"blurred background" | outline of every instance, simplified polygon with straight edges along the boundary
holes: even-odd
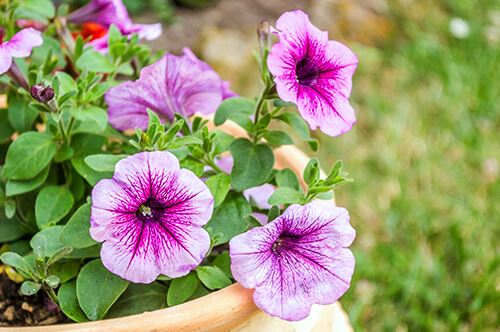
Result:
[[[500,327],[500,78],[500,5],[499,1],[445,0],[336,0],[306,1],[272,0],[175,0],[127,0],[127,4],[136,21],[149,23],[161,20],[165,23],[162,38],[151,45],[156,49],[177,53],[187,46],[216,68],[223,78],[231,81],[235,91],[245,96],[254,96],[260,90],[257,68],[251,51],[257,48],[255,26],[264,19],[274,22],[283,11],[299,8],[310,14],[312,22],[322,30],[329,30],[330,38],[344,42],[356,52],[359,58],[359,67],[354,79],[352,102],[357,112],[358,122],[352,131],[334,139],[317,134],[322,144],[318,157],[327,168],[337,159],[342,159],[355,182],[337,190],[337,203],[349,210],[358,235],[353,247],[357,262],[352,288],[341,300],[356,331],[497,331]]]

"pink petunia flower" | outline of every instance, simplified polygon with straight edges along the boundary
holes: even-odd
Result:
[[[142,69],[138,80],[125,82],[109,90],[104,97],[109,107],[109,121],[116,129],[123,130],[133,128],[147,129],[148,119],[147,110],[148,108],[157,113],[162,119],[173,120],[175,113],[188,117],[198,112],[205,114],[215,113],[223,98],[223,92],[221,88],[221,78],[205,63],[200,60],[194,60],[188,55],[177,56],[167,54],[155,63]]]
[[[114,25],[120,30],[122,34],[127,35],[137,34],[142,39],[153,40],[159,37],[163,31],[160,23],[154,24],[138,24],[133,22],[129,16],[125,6],[121,0],[92,0],[86,5],[71,13],[68,17],[68,21],[72,23],[82,25],[88,23],[93,23],[101,26],[106,29]],[[108,42],[108,33],[97,38],[93,38],[89,44],[99,51],[107,52]]]
[[[118,161],[113,178],[99,181],[92,191],[91,226],[90,231],[92,238],[103,243],[101,251],[101,259],[107,269],[125,279],[137,283],[151,283],[161,274],[176,278],[187,274],[202,261],[210,246],[210,239],[208,234],[202,227],[211,217],[213,209],[213,198],[207,186],[189,170],[180,169],[179,162],[172,153],[164,152],[142,152]]]
[[[348,47],[337,41],[329,40],[327,32],[321,31],[310,23],[308,15],[299,10],[284,13],[277,21],[275,33],[279,36],[279,43],[272,46],[267,62],[269,70],[273,74],[277,92],[282,100],[297,104],[299,112],[313,130],[319,127],[321,131],[331,136],[337,136],[350,130],[356,121],[354,111],[349,102],[352,85],[352,77],[357,66],[358,60],[356,56]]]
[[[348,212],[342,208],[334,207],[330,201],[314,201],[303,206],[293,204],[280,216],[265,226],[252,229],[245,233],[234,237],[230,242],[231,269],[235,279],[245,288],[255,288],[253,298],[256,305],[267,313],[285,320],[294,321],[306,318],[309,314],[312,304],[331,304],[343,295],[349,287],[355,264],[354,257],[348,247],[355,238],[355,230],[350,226]]]
[[[43,43],[41,32],[32,28],[27,28],[20,31],[15,34],[8,41],[4,41],[4,30],[0,28],[0,75],[6,73],[11,67],[13,58],[23,58],[28,57],[31,53],[33,48],[39,46]]]

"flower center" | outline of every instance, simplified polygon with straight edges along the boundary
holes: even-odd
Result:
[[[272,250],[275,254],[279,254],[283,249],[285,244],[285,240],[281,235],[272,246]]]
[[[4,40],[5,34],[5,29],[1,28],[0,29],[0,44],[2,44]]]
[[[162,204],[153,198],[149,197],[144,203],[140,205],[136,213],[137,218],[144,222],[155,221],[160,218],[163,212],[164,208],[163,204]]]
[[[304,85],[309,85],[315,82],[319,75],[320,71],[316,67],[314,63],[307,58],[302,58],[296,65],[296,79],[299,84]]]

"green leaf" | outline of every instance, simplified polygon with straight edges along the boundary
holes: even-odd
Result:
[[[219,155],[229,150],[229,148],[230,144],[234,141],[234,137],[221,131],[217,130],[216,130],[211,133],[214,135],[214,153],[215,155]]]
[[[71,319],[76,322],[84,322],[89,321],[80,307],[78,301],[76,293],[76,281],[72,281],[64,284],[59,288],[58,294],[59,306],[62,311],[65,315]]]
[[[14,268],[18,271],[28,276],[33,276],[34,274],[34,269],[32,265],[23,257],[16,253],[10,252],[6,252],[0,255],[0,261],[1,261],[6,265],[10,266]]]
[[[47,265],[51,266],[67,256],[73,251],[73,247],[69,246],[65,246],[59,249],[51,255],[47,261]]]
[[[254,144],[248,140],[243,138],[241,138],[234,141],[229,148],[234,161],[234,165],[231,174],[231,181],[234,188],[240,191],[260,185],[266,182],[269,178],[272,172],[274,163],[274,157],[273,152],[269,146],[264,144]]]
[[[91,48],[87,48],[77,61],[76,66],[79,70],[84,71],[96,72],[103,73],[109,73],[113,71],[114,67],[110,60],[103,54],[96,51]]]
[[[30,246],[35,250],[33,251],[38,251],[41,256],[49,257],[53,255],[66,245],[62,244],[59,240],[60,234],[62,230],[63,226],[53,226],[40,231],[34,235],[30,242]]]
[[[276,205],[274,205],[270,208],[272,209],[269,209],[267,217],[268,217],[268,222],[270,222],[277,218],[281,213],[281,212],[280,208]]]
[[[96,243],[91,237],[89,232],[90,226],[90,210],[91,204],[87,203],[78,208],[63,229],[60,238],[61,242],[72,246],[75,248],[86,248],[96,244]]]
[[[114,174],[111,172],[98,172],[89,167],[85,162],[83,158],[79,157],[74,157],[70,159],[70,161],[74,168],[77,172],[81,176],[93,187],[99,180],[106,178],[111,178]]]
[[[230,191],[223,203],[216,208],[211,219],[205,227],[214,242],[213,246],[226,243],[233,237],[246,231],[247,229],[247,224],[244,217],[252,213],[251,206],[242,194]]]
[[[44,283],[51,288],[56,288],[60,285],[60,281],[59,277],[58,277],[54,275],[51,275],[44,279]]]
[[[114,172],[116,163],[129,155],[122,155],[100,154],[92,155],[85,158],[84,160],[89,167],[96,171],[101,172]]]
[[[268,142],[270,145],[275,146],[290,145],[294,143],[292,138],[286,133],[285,132],[276,130],[277,131],[266,131],[263,135],[263,136]]]
[[[38,116],[38,112],[30,107],[27,98],[20,99],[22,98],[14,96],[11,98],[9,98],[8,115],[9,121],[14,129],[19,132],[24,132],[29,130],[32,128],[35,121]]]
[[[104,109],[97,107],[92,106],[84,109],[80,109],[80,108],[72,110],[71,114],[74,116],[77,121],[72,133],[83,133],[100,134],[104,132],[107,126],[108,120],[107,113]]]
[[[43,184],[47,178],[50,168],[48,165],[45,169],[33,178],[28,180],[8,180],[6,184],[6,196],[13,196],[23,194],[34,190]]]
[[[278,187],[287,187],[292,188],[298,190],[300,190],[300,186],[299,181],[297,176],[291,169],[287,168],[282,170],[281,170],[277,173],[275,177]]]
[[[124,293],[120,297],[117,302],[113,305],[106,315],[106,318],[113,318],[133,315],[142,313],[148,311],[152,311],[164,308],[166,306],[165,301],[165,295],[168,288],[157,282],[149,284],[130,284]]]
[[[270,197],[267,202],[272,205],[293,204],[301,204],[305,203],[305,199],[302,193],[292,188],[286,187],[279,187]]]
[[[172,281],[169,287],[167,295],[167,302],[168,306],[172,306],[177,305],[183,303],[191,297],[199,285],[199,281],[195,273],[192,272],[187,275],[173,280]]]
[[[319,180],[320,176],[320,171],[319,162],[316,158],[312,158],[308,163],[303,173],[303,178],[306,183],[307,183],[309,187]]]
[[[224,273],[220,268],[212,266],[198,266],[196,270],[198,277],[201,281],[207,288],[211,290],[220,289],[229,286],[232,282]]]
[[[210,190],[214,198],[214,203],[215,207],[219,206],[224,200],[228,193],[230,189],[230,185],[231,179],[229,175],[222,173],[215,175],[208,178],[205,183]]]
[[[213,260],[212,264],[222,270],[227,277],[229,278],[233,278],[230,266],[231,266],[230,255],[229,257],[229,252],[226,250],[216,256],[217,257]]]
[[[8,120],[8,111],[3,109],[0,109],[0,144],[2,144],[10,141],[10,138],[13,132],[15,131],[10,124]]]
[[[20,135],[10,146],[8,150],[2,174],[6,179],[21,180],[31,179],[44,170],[50,162],[55,154],[57,149],[54,140],[49,136],[45,134],[37,132],[27,132]]]
[[[128,287],[129,283],[108,271],[102,264],[101,260],[97,259],[88,263],[82,268],[80,273],[77,278],[76,286],[78,301],[83,311],[90,320],[99,320],[103,318],[111,307],[125,291]]]
[[[214,123],[217,127],[222,124],[227,120],[231,120],[235,122],[243,128],[250,130],[253,124],[250,116],[254,113],[255,107],[255,103],[253,100],[241,97],[234,97],[232,98],[226,99],[221,103],[216,112],[214,119]]]
[[[291,126],[297,133],[301,138],[305,140],[309,140],[310,138],[310,133],[308,125],[300,115],[294,112],[289,112],[282,114],[277,117],[277,118]]]
[[[35,204],[35,215],[37,224],[40,229],[42,229],[55,224],[62,220],[70,211],[74,203],[74,199],[71,192],[67,186],[47,186],[42,189],[37,196]]]
[[[80,269],[81,263],[77,260],[68,260],[67,259],[57,262],[50,267],[50,273],[57,276],[62,284],[67,282],[77,276]]]
[[[35,295],[41,289],[41,285],[32,281],[24,281],[21,286],[20,288],[20,292],[22,295],[29,296]]]
[[[183,159],[180,163],[181,168],[184,168],[189,170],[199,177],[203,174],[204,169],[205,165],[197,160],[191,157],[186,157],[188,158]]]
[[[36,20],[40,20],[47,23],[47,19],[54,17],[55,13],[55,9],[52,1],[48,0],[19,0],[19,6],[16,8],[15,15],[18,18],[23,18]]]
[[[15,215],[17,206],[16,205],[16,201],[13,199],[9,199],[11,198],[4,200],[4,209],[5,215],[7,219],[12,219],[14,216]]]
[[[56,91],[57,95],[61,96],[71,91],[78,91],[78,87],[76,83],[72,77],[68,74],[60,71],[55,74],[55,78],[53,79],[57,79],[58,83],[58,91]]]
[[[20,238],[30,231],[25,226],[15,217],[8,219],[5,215],[3,209],[0,208],[0,243],[10,242],[16,240]]]

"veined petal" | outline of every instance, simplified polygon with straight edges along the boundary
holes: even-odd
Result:
[[[192,61],[186,56],[176,56],[168,54],[157,62],[144,68],[141,72],[139,79],[133,82],[125,82],[109,90],[105,95],[105,99],[109,107],[109,115],[110,123],[116,128],[122,130],[133,128],[140,128],[145,129],[147,125],[147,108],[151,109],[160,115],[163,119],[172,120],[175,113],[188,117],[198,112],[206,114],[215,112],[222,99],[220,77],[212,70],[206,70],[198,63]]]
[[[33,48],[39,46],[43,43],[41,32],[35,29],[31,28],[27,28],[20,31],[13,35],[11,39],[5,42],[0,45],[0,49],[2,53],[10,55],[12,57],[24,58],[30,55]]]

